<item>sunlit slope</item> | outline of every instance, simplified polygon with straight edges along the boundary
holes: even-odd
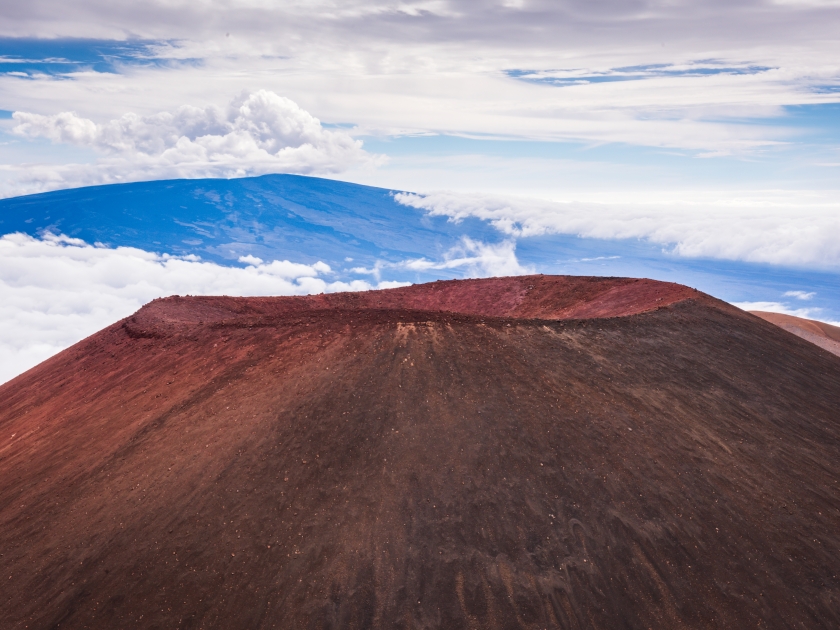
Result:
[[[840,328],[824,322],[777,313],[758,311],[750,311],[755,315],[772,323],[840,357]]]

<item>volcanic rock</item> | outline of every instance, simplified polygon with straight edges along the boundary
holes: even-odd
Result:
[[[435,283],[385,291],[282,298],[174,297],[158,300],[0,387],[0,627],[5,628],[752,628],[840,628],[840,359],[764,321],[687,287],[644,280],[534,276]]]

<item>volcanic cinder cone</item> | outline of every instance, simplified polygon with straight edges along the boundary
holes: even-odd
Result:
[[[684,628],[838,628],[840,620],[840,359],[770,324],[686,287],[643,280],[536,276],[485,280],[442,282],[387,291],[298,298],[163,298],[0,387],[0,627],[7,628]]]

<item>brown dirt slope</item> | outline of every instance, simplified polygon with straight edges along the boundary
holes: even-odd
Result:
[[[0,625],[4,628],[715,628],[840,628],[840,360],[778,328],[684,287],[632,280],[535,277],[440,283],[389,291],[306,298],[170,298],[157,301],[0,387]]]
[[[782,328],[840,357],[840,328],[820,321],[807,319],[778,313],[759,311],[749,311],[753,314]]]

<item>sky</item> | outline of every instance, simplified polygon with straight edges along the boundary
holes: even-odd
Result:
[[[497,232],[494,243],[472,236],[473,248],[497,248],[507,271],[544,270],[522,256],[550,234],[578,240],[590,258],[628,257],[638,242],[724,276],[737,266],[741,291],[721,298],[831,321],[840,320],[835,293],[840,275],[840,0],[551,1],[545,0],[360,2],[232,0],[107,2],[103,0],[3,2],[0,30],[0,197],[92,185],[177,178],[243,177],[271,173],[299,173],[404,191],[397,201],[432,217],[483,222]],[[31,242],[0,234],[0,252],[28,252],[40,263],[71,271],[75,255],[91,247],[55,234]],[[151,246],[134,253],[160,269],[179,267]],[[41,302],[22,302],[5,320],[19,321],[44,310]],[[2,287],[21,286],[21,269],[4,258]],[[132,302],[178,288],[164,278]],[[792,281],[751,293],[748,287],[775,275]],[[450,266],[454,273],[502,273],[494,267]],[[246,272],[247,262],[228,267],[217,263],[219,276]],[[365,282],[398,282],[384,267]],[[30,286],[48,291],[49,281],[32,278]],[[106,309],[96,325],[124,311]],[[506,243],[520,256],[512,260],[499,247]],[[324,277],[324,271],[309,270],[301,278]],[[189,268],[211,262],[181,260]],[[203,290],[223,290],[210,280]]]

